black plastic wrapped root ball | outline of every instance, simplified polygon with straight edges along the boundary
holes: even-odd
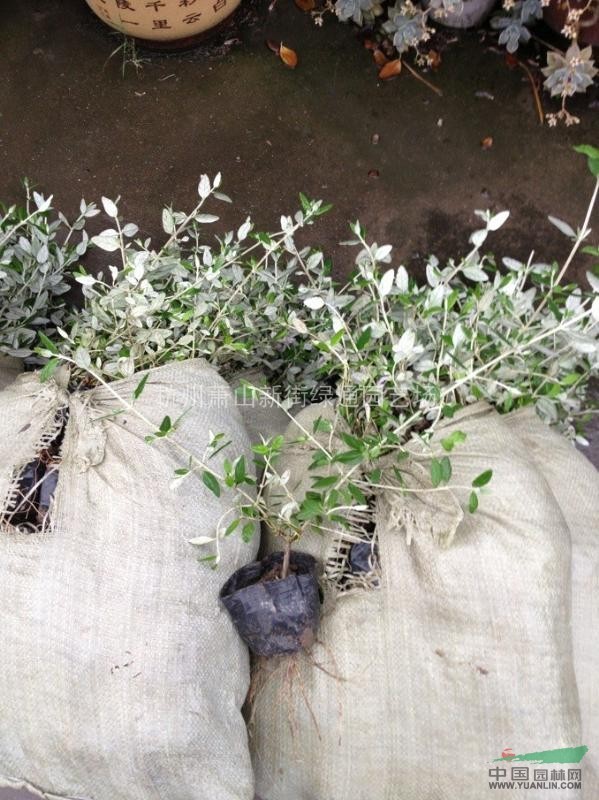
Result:
[[[236,571],[220,590],[220,597],[239,633],[254,654],[268,657],[294,653],[302,649],[308,649],[314,642],[320,619],[320,602],[318,582],[316,576],[316,559],[305,553],[291,551],[289,573],[285,579],[269,579],[265,577],[282,565],[284,553],[277,552],[260,561],[253,562]]]

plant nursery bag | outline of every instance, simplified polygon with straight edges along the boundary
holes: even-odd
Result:
[[[249,544],[234,536],[222,541],[218,570],[198,563],[198,552],[187,540],[202,535],[213,536],[218,522],[232,509],[232,495],[216,497],[195,475],[172,487],[175,470],[187,466],[175,440],[202,458],[212,436],[223,432],[232,444],[226,455],[244,455],[251,464],[249,442],[228,386],[203,360],[189,360],[151,370],[143,392],[134,400],[141,375],[87,391],[68,393],[59,376],[41,384],[36,373],[23,374],[0,393],[0,492],[3,520],[0,539],[0,787],[25,788],[43,797],[99,800],[252,800],[253,780],[245,725],[240,711],[249,683],[248,654],[217,596],[227,575],[255,557],[258,536]],[[65,421],[57,485],[42,531],[17,531],[10,520],[21,469],[56,437],[58,421]],[[159,438],[150,444],[144,439],[168,415],[177,425],[173,439]],[[151,429],[130,407],[124,411],[115,391],[149,422]],[[216,469],[222,467],[223,452],[209,463]]]
[[[18,359],[0,354],[0,390],[4,389],[8,385],[13,382],[16,377],[23,371],[23,363]]]
[[[325,604],[317,643],[308,654],[259,663],[253,688],[250,737],[258,796],[267,800],[479,800],[486,797],[568,800],[592,797],[592,770],[576,760],[592,742],[591,724],[583,730],[574,656],[588,721],[597,702],[591,640],[597,627],[596,609],[591,623],[590,602],[596,602],[596,548],[587,527],[596,527],[597,500],[578,504],[583,488],[573,486],[579,476],[597,486],[597,479],[569,444],[524,412],[516,421],[534,436],[534,446],[514,425],[516,417],[503,416],[481,402],[458,413],[439,428],[433,443],[457,428],[467,437],[452,453],[452,490],[431,490],[427,456],[417,450],[400,464],[405,484],[413,493],[382,492],[376,499],[374,537],[378,558],[369,581],[344,574],[350,534],[343,530],[330,537],[308,531],[297,546],[322,561]],[[312,457],[308,444],[291,444],[299,435],[292,422],[286,434],[289,444],[278,469],[291,471],[287,487],[300,495],[310,487],[307,469]],[[482,493],[477,513],[466,512],[472,479],[491,468],[494,477]],[[334,417],[330,405],[305,408],[297,418],[310,431],[316,418]],[[578,747],[572,763],[541,763],[550,751]],[[547,475],[540,465],[541,453],[548,462],[555,447],[560,457]],[[574,655],[572,625],[572,538],[577,549],[574,562]],[[553,479],[572,468],[572,479],[552,488]],[[540,787],[541,780],[550,781],[554,770],[558,788]],[[586,516],[581,528],[574,518],[582,505]],[[595,559],[594,576],[585,559]]]
[[[516,435],[522,437],[534,462],[547,481],[570,531],[572,546],[572,626],[575,669],[579,695],[582,721],[582,740],[589,749],[583,760],[583,797],[589,800],[599,799],[599,637],[597,633],[599,629],[599,473],[592,463],[572,446],[565,438],[547,427],[532,410],[527,408],[510,414],[506,419]]]

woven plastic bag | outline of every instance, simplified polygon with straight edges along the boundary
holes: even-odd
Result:
[[[11,384],[23,370],[23,365],[20,360],[9,356],[0,355],[0,390]]]
[[[251,464],[249,443],[228,387],[213,369],[196,360],[153,369],[140,397],[132,399],[141,376],[73,395],[53,379],[41,386],[35,373],[24,374],[0,393],[0,496],[4,518],[0,539],[0,787],[26,788],[44,797],[95,800],[252,800],[253,783],[246,731],[240,710],[249,684],[248,655],[217,597],[224,578],[255,556],[257,539],[248,545],[235,536],[223,541],[220,567],[214,571],[197,562],[197,551],[187,541],[200,535],[213,535],[218,521],[231,509],[231,495],[218,498],[197,478],[186,478],[177,489],[171,487],[175,469],[187,465],[174,440],[202,457],[212,435],[223,432],[233,443],[226,455],[243,454]],[[6,513],[14,498],[16,474],[56,434],[57,411],[69,409],[56,492],[43,533],[22,533],[12,529]],[[179,422],[173,440],[160,438],[150,445],[144,439],[168,415]],[[120,413],[114,390],[149,422],[150,428],[131,410]],[[210,462],[217,470],[223,454]]]
[[[439,430],[440,437],[459,427],[468,437],[452,454],[453,484],[464,489],[431,492],[424,463],[416,457],[401,465],[407,485],[418,491],[403,496],[382,494],[377,500],[376,523],[380,568],[375,584],[365,588],[339,581],[338,564],[346,550],[342,538],[306,533],[298,547],[318,557],[324,565],[324,584],[332,586],[321,623],[319,642],[307,656],[261,664],[253,700],[251,737],[257,792],[263,800],[475,800],[490,796],[535,800],[570,800],[583,797],[579,789],[490,788],[489,781],[511,777],[511,766],[535,768],[531,765],[497,761],[508,747],[517,754],[583,745],[570,629],[571,555],[570,532],[560,508],[527,443],[513,433],[508,420],[481,403],[468,408]],[[311,454],[305,445],[291,448],[279,469],[290,469],[289,490],[310,487],[306,475]],[[494,473],[476,514],[463,513],[472,479],[490,467]],[[297,419],[310,431],[314,420],[333,412],[322,406],[305,409]],[[292,424],[287,440],[298,438]]]
[[[579,452],[562,436],[547,428],[531,409],[523,409],[506,417],[515,434],[522,438],[539,470],[546,479],[570,531],[572,542],[572,626],[575,667],[582,721],[582,740],[589,750],[582,763],[584,800],[596,800],[599,796],[599,639],[597,635],[599,628],[599,472],[587,458]]]

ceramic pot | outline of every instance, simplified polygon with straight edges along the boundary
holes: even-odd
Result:
[[[493,9],[496,5],[496,0],[463,0],[461,11],[449,12],[441,13],[437,10],[433,12],[431,16],[434,21],[447,27],[462,29],[478,27],[487,19]],[[430,4],[425,3],[425,7]]]
[[[108,25],[125,34],[145,41],[164,44],[190,41],[205,31],[213,28],[227,18],[239,6],[240,0],[156,0],[151,2],[147,0],[85,0],[91,9]]]

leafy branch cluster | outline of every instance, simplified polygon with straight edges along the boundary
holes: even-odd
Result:
[[[71,225],[61,213],[57,218],[50,218],[52,197],[45,198],[25,183],[26,203],[24,208],[13,205],[9,207],[0,206],[0,352],[19,358],[30,358],[37,344],[37,331],[42,330],[48,331],[65,323],[67,312],[64,296],[69,289],[68,276],[73,266],[87,250],[88,238],[84,228],[86,219],[99,213],[93,204],[88,205],[82,200],[79,217]]]
[[[225,203],[230,199],[219,191],[220,175],[211,184],[205,175],[199,183],[199,202],[189,214],[165,209],[161,219],[168,241],[156,252],[149,241],[137,240],[138,226],[120,221],[116,202],[102,198],[104,210],[114,225],[91,239],[94,245],[107,252],[116,254],[119,264],[108,266],[107,274],[89,275],[81,268],[74,277],[82,287],[85,303],[60,330],[60,349],[74,359],[74,381],[91,369],[106,380],[123,377],[167,362],[204,356],[226,376],[240,368],[259,367],[288,381],[301,373],[303,360],[299,335],[289,323],[290,309],[297,305],[295,279],[300,275],[324,290],[331,286],[330,265],[321,255],[298,250],[293,235],[330,208],[321,202],[304,201],[304,208],[293,217],[283,216],[279,232],[254,234],[250,219],[211,245],[205,244],[205,228],[220,219],[203,208],[209,197]]]
[[[549,218],[573,243],[564,265],[496,258],[483,252],[488,236],[506,222],[509,212],[478,212],[480,227],[472,233],[468,255],[442,265],[434,256],[426,262],[426,280],[420,280],[394,261],[392,245],[372,243],[358,221],[351,226],[353,237],[346,245],[356,248],[355,268],[348,282],[339,284],[331,278],[331,265],[319,249],[295,244],[296,233],[328,209],[302,196],[302,209],[292,217],[284,216],[276,233],[254,231],[250,222],[208,245],[204,229],[217,219],[203,209],[209,198],[224,202],[218,175],[212,183],[204,176],[199,185],[199,202],[190,214],[166,209],[162,221],[168,241],[158,250],[136,237],[137,226],[120,220],[117,203],[104,197],[103,206],[113,226],[92,239],[94,245],[116,256],[105,276],[92,277],[82,269],[75,275],[85,294],[85,305],[51,336],[44,336],[38,354],[49,360],[42,374],[46,380],[62,361],[70,364],[75,385],[101,384],[110,388],[114,379],[140,372],[140,383],[132,398],[114,397],[133,414],[147,378],[143,371],[168,361],[203,356],[228,376],[241,367],[260,366],[269,385],[244,387],[244,391],[286,408],[315,396],[331,398],[334,416],[318,418],[310,428],[298,428],[298,439],[312,449],[311,488],[303,498],[296,497],[288,475],[278,473],[277,462],[286,443],[281,435],[253,444],[260,479],[256,496],[252,466],[233,453],[219,472],[211,468],[211,457],[231,445],[216,431],[206,454],[189,453],[177,436],[176,420],[146,420],[149,442],[169,435],[179,449],[185,463],[174,477],[175,484],[198,476],[214,494],[233,490],[240,501],[233,518],[225,517],[214,535],[193,540],[197,544],[216,544],[217,551],[206,558],[217,560],[219,539],[237,530],[249,537],[255,519],[265,520],[289,543],[299,538],[307,525],[326,531],[368,512],[374,493],[419,491],[404,484],[402,463],[416,443],[428,453],[430,491],[452,490],[451,452],[465,437],[457,429],[439,443],[431,438],[441,420],[452,417],[457,409],[483,399],[503,413],[532,403],[541,417],[583,443],[579,427],[585,416],[585,392],[589,377],[599,372],[599,277],[589,272],[590,292],[568,281],[567,271],[579,249],[599,257],[599,249],[587,244],[590,218],[599,190],[599,149],[582,146],[596,181],[584,223],[576,230],[560,219]],[[471,478],[469,509],[474,512],[491,471]]]

